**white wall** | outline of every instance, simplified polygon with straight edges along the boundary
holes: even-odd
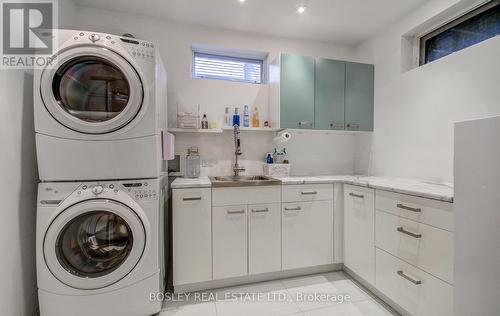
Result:
[[[0,155],[0,199],[2,203],[2,218],[0,222],[0,251],[3,255],[0,261],[0,306],[2,315],[28,316],[33,314],[37,308],[37,303],[35,265],[35,237],[37,176],[33,123],[32,98],[33,92],[31,75],[22,71],[0,70],[0,103],[4,113],[0,117],[0,145],[2,149]]]
[[[209,120],[222,121],[225,106],[258,106],[261,122],[268,119],[268,90],[266,85],[247,84],[216,80],[191,78],[191,45],[207,45],[225,48],[266,52],[270,54],[270,60],[282,52],[348,60],[352,60],[354,50],[350,48],[320,42],[295,40],[223,30],[181,23],[150,17],[84,7],[78,7],[78,28],[86,30],[92,30],[117,34],[132,33],[137,37],[151,40],[157,43],[168,73],[169,126],[175,126],[177,104],[189,107],[201,106],[202,113],[207,113]],[[314,138],[297,137],[294,142],[287,145],[293,174],[320,173],[353,172],[353,145],[352,136],[322,135]],[[226,132],[222,135],[177,135],[176,148],[177,153],[184,154],[189,146],[196,146],[200,147],[204,168],[203,174],[230,174],[234,150],[231,132]],[[275,148],[271,142],[272,133],[257,133],[253,134],[244,132],[242,136],[243,148],[242,164],[248,168],[248,174],[261,172],[261,166],[267,152]],[[314,170],[301,159],[308,156],[308,161],[314,162]]]
[[[422,178],[436,181],[453,182],[453,123],[457,121],[500,114],[500,90],[497,85],[500,80],[500,36],[489,40],[421,67],[405,72],[401,72],[401,66],[405,61],[401,59],[402,35],[453,5],[461,4],[455,0],[433,0],[427,4],[358,47],[358,58],[375,64],[375,130],[373,134],[358,136],[360,141],[357,151],[368,153],[357,158],[356,170],[362,172],[367,170],[376,175],[389,175]]]
[[[19,70],[0,70],[0,105],[4,113],[0,117],[0,170],[0,194],[2,217],[0,221],[0,252],[2,256],[0,262],[0,314],[12,316],[30,316],[36,314],[38,307],[36,277],[35,247],[36,217],[36,196],[38,180],[38,173],[36,163],[34,126],[33,117],[33,78],[31,73]],[[59,5],[60,13],[66,12],[59,20],[60,25],[66,26],[72,21],[73,3],[66,0]]]

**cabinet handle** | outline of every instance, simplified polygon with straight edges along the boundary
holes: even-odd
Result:
[[[191,201],[202,200],[202,199],[201,195],[200,197],[187,197],[183,198],[183,201]]]
[[[302,121],[298,122],[299,127],[312,127],[312,123],[308,121]]]
[[[414,233],[406,230],[402,227],[397,227],[397,231],[410,236],[416,238],[421,238],[422,236],[422,234]]]
[[[364,195],[361,195],[357,194],[350,192],[352,193],[349,193],[350,196],[358,198],[364,198]]]
[[[415,208],[407,206],[403,204],[397,204],[396,206],[401,209],[407,210],[410,211],[419,213],[421,212],[421,208]]]
[[[245,212],[245,210],[234,211],[229,210],[228,209],[227,214],[231,215],[234,214],[244,214]]]
[[[269,212],[269,209],[267,208],[258,210],[252,209],[252,213],[260,213]]]
[[[317,193],[317,191],[302,191],[301,194],[304,195],[316,195]]]
[[[299,206],[294,208],[289,208],[285,207],[285,211],[300,211],[301,209],[301,207]]]
[[[420,280],[415,279],[405,274],[403,270],[398,270],[397,273],[398,275],[407,280],[411,282],[416,285],[418,285],[422,284],[422,281]]]

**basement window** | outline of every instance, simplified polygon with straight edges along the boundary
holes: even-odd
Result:
[[[496,36],[500,34],[500,0],[493,0],[477,8],[428,34],[425,35],[420,38],[420,65],[426,64],[468,47]]]
[[[234,56],[226,54],[222,54],[201,52],[193,50],[193,65],[192,74],[194,78],[201,78],[216,79],[249,83],[261,84],[264,80],[263,78],[264,58],[250,58]]]

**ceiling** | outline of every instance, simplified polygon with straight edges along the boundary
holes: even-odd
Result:
[[[236,0],[82,0],[75,0],[78,5],[147,15],[174,20],[182,22],[226,29],[285,37],[290,38],[316,40],[345,45],[354,45],[368,38],[391,23],[404,16],[428,0],[252,0],[246,0],[243,4]],[[300,15],[295,10],[300,5],[304,5],[308,8],[304,14]]]

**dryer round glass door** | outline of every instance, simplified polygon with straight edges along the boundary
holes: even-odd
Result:
[[[73,205],[60,214],[49,227],[44,242],[44,253],[49,270],[62,282],[77,289],[97,289],[116,283],[132,271],[142,256],[145,245],[145,233],[143,224],[133,210],[121,203],[109,200],[91,200]]]
[[[122,56],[115,52],[105,48],[94,46],[81,46],[59,52],[55,57],[53,66],[44,70],[41,77],[40,90],[45,107],[56,120],[67,128],[83,133],[94,134],[100,134],[112,132],[122,128],[133,120],[140,110],[143,102],[143,88],[141,79],[136,70]]]

